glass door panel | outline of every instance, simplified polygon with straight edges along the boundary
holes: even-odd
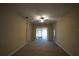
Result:
[[[36,39],[40,39],[47,40],[47,28],[45,27],[41,27],[43,28],[36,28]]]

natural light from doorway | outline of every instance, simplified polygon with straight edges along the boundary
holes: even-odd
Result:
[[[39,27],[37,28],[36,29],[36,39],[43,40],[47,40],[47,28],[45,27]]]

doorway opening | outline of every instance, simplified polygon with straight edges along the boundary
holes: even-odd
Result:
[[[47,40],[48,38],[48,31],[47,27],[40,27],[36,28],[36,39],[39,40]]]

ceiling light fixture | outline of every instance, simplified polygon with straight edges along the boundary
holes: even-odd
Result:
[[[44,20],[47,20],[49,18],[47,16],[43,15],[42,18],[43,16]]]
[[[40,19],[40,22],[43,23],[45,21],[42,19]]]
[[[46,20],[48,20],[48,17],[43,15],[44,16],[37,16],[36,19],[37,20],[42,23]]]
[[[40,16],[40,22],[43,22],[49,18],[47,18],[42,16],[41,18]]]

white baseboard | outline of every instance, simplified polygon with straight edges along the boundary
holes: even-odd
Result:
[[[12,56],[14,54],[26,45],[29,43],[26,43],[24,44],[12,52],[7,56]]]
[[[61,48],[67,53],[71,56],[72,56],[72,54],[64,48],[58,43],[56,42],[57,45]]]

